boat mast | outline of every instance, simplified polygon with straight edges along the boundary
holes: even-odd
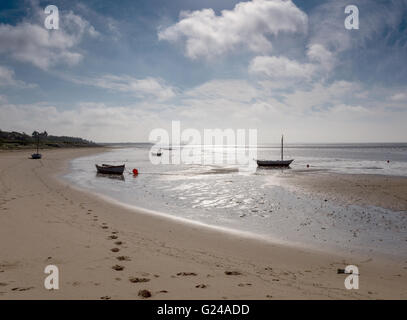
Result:
[[[283,136],[282,134],[281,143],[281,161],[283,161]]]

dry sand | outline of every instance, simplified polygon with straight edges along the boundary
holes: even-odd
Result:
[[[0,299],[141,299],[138,294],[141,289],[150,290],[153,299],[349,299],[407,298],[407,264],[375,258],[345,257],[330,253],[301,249],[182,222],[116,205],[88,193],[76,190],[56,176],[65,170],[69,159],[104,150],[96,149],[67,149],[45,151],[43,160],[29,160],[27,151],[0,152]],[[344,275],[337,274],[337,268],[343,268],[349,264],[359,265],[360,281],[360,290],[346,290],[344,286]],[[44,288],[44,268],[50,264],[58,266],[60,275],[60,289],[49,291]],[[113,270],[115,265],[122,266],[124,270]]]

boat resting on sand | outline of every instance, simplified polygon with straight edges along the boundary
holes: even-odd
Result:
[[[293,159],[291,160],[257,160],[257,162],[258,166],[265,167],[289,167],[290,165],[294,160]]]
[[[256,160],[258,166],[263,167],[289,167],[290,165],[294,160],[295,159],[285,160],[283,158],[283,137],[282,135],[281,142],[281,160]]]
[[[103,164],[100,166],[96,164],[97,171],[98,173],[107,174],[113,174],[122,175],[124,171],[125,167],[125,165],[114,166],[112,165]]]
[[[31,155],[31,159],[41,159],[42,157],[43,156],[39,153],[35,153]]]

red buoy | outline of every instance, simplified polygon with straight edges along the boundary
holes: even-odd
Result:
[[[138,170],[137,169],[133,169],[132,173],[133,171],[133,175],[138,175]]]

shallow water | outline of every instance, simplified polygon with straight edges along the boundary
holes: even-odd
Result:
[[[248,165],[152,164],[149,158],[150,145],[131,145],[101,154],[75,159],[71,163],[71,172],[65,177],[81,187],[103,195],[107,195],[121,202],[216,226],[231,228],[290,243],[331,250],[340,250],[348,252],[381,253],[390,254],[402,258],[407,257],[407,216],[405,211],[397,212],[373,206],[367,207],[352,205],[345,206],[290,190],[280,183],[280,177],[298,170],[306,170],[306,164],[310,165],[311,169],[361,174],[370,173],[392,175],[407,175],[407,145],[386,145],[340,146],[336,145],[320,146],[303,145],[286,148],[286,156],[296,158],[290,171],[278,170],[250,169]],[[123,180],[111,177],[96,175],[94,163],[125,163],[127,169],[137,168],[140,173],[136,178],[127,172]],[[259,150],[259,158],[279,158],[279,147],[270,146]],[[199,148],[199,152],[195,153],[196,158],[205,159],[211,150]],[[163,150],[170,158],[176,156],[177,150]]]

